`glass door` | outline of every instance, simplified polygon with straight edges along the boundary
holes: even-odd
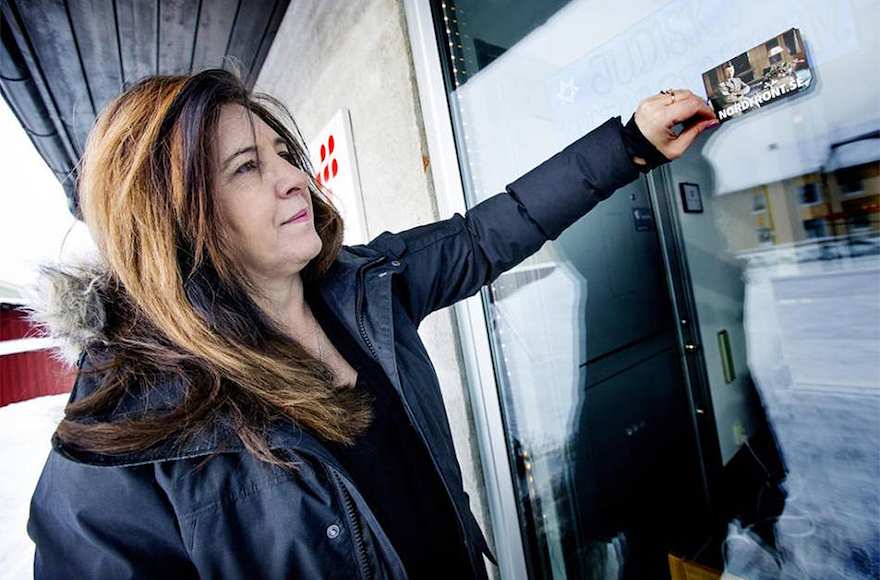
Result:
[[[813,65],[813,85],[804,93],[732,121],[704,136],[686,156],[615,193],[533,256],[500,277],[482,293],[525,558],[530,578],[664,578],[670,575],[670,555],[678,566],[690,561],[749,578],[868,578],[877,576],[880,461],[880,277],[878,173],[879,90],[872,78],[880,46],[870,24],[880,19],[877,2],[766,1],[741,3],[691,0],[615,2],[595,0],[534,2],[452,0],[431,2],[467,205],[474,205],[615,114],[626,120],[641,98],[672,86],[702,92],[702,73],[764,42],[763,56],[736,60],[734,72],[745,84],[794,50],[805,50]],[[798,28],[804,46],[789,41],[783,32]]]

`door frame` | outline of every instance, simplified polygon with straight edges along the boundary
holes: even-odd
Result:
[[[499,387],[492,356],[487,308],[488,296],[485,287],[479,293],[451,306],[456,323],[465,367],[466,382],[479,449],[495,551],[501,577],[505,580],[524,580],[528,578],[524,549],[499,395]],[[457,110],[448,101],[443,69],[430,0],[402,0],[411,48],[440,220],[466,211],[466,200],[451,116]]]
[[[703,353],[705,346],[701,340],[699,319],[684,239],[684,235],[677,204],[676,186],[669,165],[664,165],[649,172],[647,176],[648,191],[654,212],[668,289],[671,298],[680,358],[690,410],[691,424],[703,486],[703,500],[705,513],[714,519],[716,514],[715,498],[723,467],[719,439],[706,362]]]

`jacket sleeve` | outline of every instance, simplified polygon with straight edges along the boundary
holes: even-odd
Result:
[[[547,240],[554,240],[568,227],[619,188],[633,181],[640,173],[626,151],[621,136],[622,125],[619,117],[613,117],[506,186],[505,190],[473,206],[463,216],[457,212],[450,218],[396,233],[384,232],[369,244],[385,253],[392,252],[405,266],[400,269],[396,290],[413,321],[418,324],[428,314],[475,294],[480,288],[540,249]]]
[[[92,466],[73,462],[51,451],[31,500],[27,531],[35,545],[34,580],[54,580],[60,578],[117,579],[198,578],[196,571],[189,561],[173,514],[164,495],[152,479],[150,465],[121,468]]]

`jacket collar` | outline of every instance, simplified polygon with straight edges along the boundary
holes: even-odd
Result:
[[[334,262],[318,284],[318,291],[349,333],[375,356],[397,390],[402,393],[394,349],[394,335],[391,305],[391,274],[401,271],[406,265],[396,260],[404,251],[403,241],[385,232],[369,245],[343,246]],[[106,267],[96,261],[60,266],[43,267],[37,283],[29,292],[30,317],[57,343],[55,356],[70,365],[82,364],[84,347],[98,345],[98,351],[113,348],[103,331],[106,321],[105,308],[110,280]],[[218,424],[206,429],[182,445],[172,440],[136,453],[107,455],[84,451],[64,444],[53,433],[52,448],[72,461],[100,466],[124,466],[195,457],[221,451],[241,451],[244,445],[226,426]],[[177,404],[181,394],[173,383],[162,383],[146,394],[139,394],[123,399],[106,419],[113,420],[125,415]],[[317,438],[290,423],[283,423],[269,433],[270,447],[292,448],[311,453],[341,468]],[[79,400],[94,392],[94,381],[78,380],[67,403]]]

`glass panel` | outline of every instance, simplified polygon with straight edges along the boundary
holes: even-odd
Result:
[[[672,0],[539,2],[460,0],[433,3],[468,206],[480,202],[613,115],[628,116],[642,98],[666,87],[687,87],[704,95],[702,73],[732,59],[734,73],[743,83],[759,82],[765,68],[782,67],[799,42],[788,30],[798,28],[814,70],[810,90],[731,121],[706,135],[684,158],[620,190],[523,263],[502,275],[484,294],[527,563],[531,578],[664,578],[671,572],[669,554],[748,578],[874,578],[880,565],[880,196],[880,90],[873,78],[880,42],[872,27],[880,18],[877,2]],[[738,55],[764,42],[766,62]],[[695,338],[685,350],[678,336]]]

